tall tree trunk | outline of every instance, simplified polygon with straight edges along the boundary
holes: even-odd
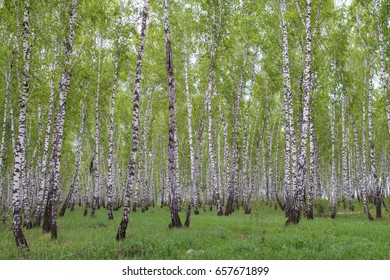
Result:
[[[32,208],[35,203],[38,183],[40,179],[41,161],[40,157],[36,155],[38,155],[38,151],[42,150],[41,149],[41,138],[37,137],[32,157],[31,162],[28,169],[29,173],[28,180],[28,184],[30,184],[32,193],[30,197],[30,204]],[[42,109],[41,102],[38,103],[37,113],[38,131],[38,135],[42,135],[43,128],[42,123]]]
[[[50,218],[50,222],[46,220],[46,224],[50,224],[51,238],[56,240],[57,236],[57,209],[58,193],[60,170],[61,155],[62,151],[63,132],[66,110],[66,99],[71,80],[71,74],[73,50],[73,45],[75,33],[74,29],[77,17],[77,0],[73,0],[69,12],[70,18],[69,25],[70,29],[68,39],[65,45],[65,63],[59,87],[59,105],[55,120],[55,128],[53,138],[53,147],[51,165],[49,200],[48,205],[46,205],[47,211],[51,213],[51,215],[44,218],[46,219]]]
[[[115,101],[117,89],[118,79],[118,68],[120,52],[117,45],[116,50],[114,65],[114,71],[113,88],[111,96],[110,112],[109,119],[110,117],[109,139],[108,165],[107,199],[107,203],[108,219],[111,220],[113,219],[112,204],[112,199],[114,184],[114,173],[113,166],[114,144],[114,139],[115,123],[114,119],[115,107]]]
[[[194,181],[196,179],[194,161],[195,161],[192,134],[192,108],[189,89],[188,65],[187,39],[187,37],[185,34],[184,39],[183,47],[184,53],[184,64],[185,86],[185,91],[187,107],[188,115],[187,119],[188,127],[189,141],[190,157],[191,179],[191,190],[189,208],[194,207],[194,211],[199,211],[197,210],[196,195],[196,189]],[[186,220],[185,225],[189,227],[189,216]],[[188,225],[186,224],[188,219]],[[189,211],[191,212],[191,208]],[[188,212],[187,215],[188,217]]]
[[[147,139],[146,135],[147,127],[147,122],[149,114],[150,108],[150,96],[148,96],[146,112],[144,117],[143,124],[142,138],[143,144],[143,155],[142,162],[141,159],[141,152],[140,155],[140,162],[143,164],[138,167],[142,169],[142,174],[139,178],[140,182],[141,200],[141,210],[143,214],[147,209],[148,208],[147,203],[147,189],[148,165],[148,154]]]
[[[366,122],[365,93],[363,93],[362,112],[362,153],[361,168],[362,172],[361,177],[361,190],[363,198],[364,207],[369,220],[373,220],[372,216],[369,211],[368,205],[367,190],[367,180],[366,159],[367,158],[366,151]]]
[[[8,111],[8,104],[12,106],[9,99],[11,83],[11,77],[13,69],[14,57],[14,53],[12,53],[12,57],[10,66],[9,71],[6,72],[6,87],[5,91],[4,110],[3,118],[2,131],[1,141],[0,152],[0,210],[2,205],[3,200],[4,186],[5,178],[3,170],[4,146],[5,148],[5,138],[7,121]]]
[[[323,189],[322,189],[320,173],[321,169],[320,168],[319,151],[316,136],[315,138],[315,134],[313,139],[314,143],[314,150],[315,162],[315,166],[314,173],[315,171],[314,178],[314,184],[316,197],[317,199],[321,199],[323,194]]]
[[[191,201],[189,204],[187,211],[186,217],[185,226],[189,227],[190,223],[191,209],[193,205],[194,208],[194,214],[197,215],[199,214],[197,199],[196,178],[197,174],[202,172],[198,172],[199,165],[199,160],[203,139],[204,120],[205,116],[203,116],[201,120],[201,121],[197,136],[197,148],[194,160],[194,172],[192,173],[191,184]]]
[[[332,209],[331,217],[333,220],[336,216],[337,210],[337,203],[338,197],[336,172],[335,151],[335,117],[336,111],[335,107],[336,107],[335,101],[332,101],[332,109],[331,130],[331,159],[332,157],[331,164],[331,179],[332,193],[331,197]]]
[[[95,101],[95,144],[94,161],[93,166],[94,164],[94,177],[93,196],[91,214],[94,218],[96,209],[100,204],[101,199],[100,195],[99,176],[100,172],[99,167],[100,163],[99,152],[99,136],[100,138],[99,129],[99,100],[101,89],[101,61],[102,43],[103,39],[99,33],[100,38],[98,38],[99,42],[98,51],[99,52],[98,57],[97,89]]]
[[[54,60],[52,66],[52,75],[50,83],[50,91],[49,104],[47,116],[47,121],[45,133],[45,137],[43,155],[42,160],[41,175],[37,193],[37,204],[35,212],[34,223],[34,227],[40,227],[42,216],[42,207],[45,207],[44,199],[47,199],[46,192],[47,183],[46,185],[47,177],[47,169],[49,154],[50,134],[51,134],[53,115],[54,100],[55,94],[55,74],[57,67],[57,60],[59,45],[59,38],[57,37],[56,39],[54,53]]]
[[[224,113],[223,113],[221,104],[218,100],[219,113],[220,112],[223,129],[224,143],[224,165],[225,173],[224,188],[226,191],[226,186],[230,187],[230,182],[231,178],[230,174],[230,148],[228,138],[228,130],[227,123],[225,119]],[[225,211],[225,215],[229,215],[230,214]]]
[[[306,212],[306,216],[308,220],[312,219],[314,218],[313,211],[314,189],[315,185],[315,158],[314,137],[314,129],[313,118],[310,114],[309,119],[309,138],[310,160],[309,175],[308,196],[308,203]]]
[[[385,65],[385,58],[384,39],[384,35],[382,30],[382,26],[380,20],[380,13],[379,0],[373,0],[375,11],[376,22],[378,27],[379,50],[379,54],[380,60],[379,58],[380,66],[380,79],[383,95],[386,96],[386,111],[388,127],[388,132],[390,136],[390,98],[388,93],[387,95],[387,83]]]
[[[245,119],[246,123],[244,127],[244,137],[243,158],[243,184],[242,186],[243,204],[245,214],[250,214],[251,210],[249,207],[249,203],[248,199],[249,197],[249,193],[248,166],[248,162],[247,164],[248,158],[248,130],[248,126],[247,128],[248,122],[248,110],[247,110]]]
[[[148,202],[149,206],[155,207],[155,168],[156,152],[156,148],[154,148],[151,160],[151,164],[150,179],[149,197],[149,201]]]
[[[66,197],[61,209],[59,216],[64,216],[67,208],[69,207],[72,201],[72,198],[75,186],[79,178],[80,168],[80,164],[82,157],[83,140],[84,132],[86,117],[85,109],[86,107],[87,92],[86,90],[82,107],[81,118],[81,122],[78,140],[77,141],[77,145],[75,157],[75,161],[74,170],[70,187],[69,188],[67,197]]]
[[[217,215],[219,216],[223,215],[222,205],[221,201],[220,192],[219,182],[217,176],[216,168],[215,163],[215,152],[213,139],[212,134],[212,124],[211,95],[212,86],[214,73],[214,69],[210,67],[210,72],[208,82],[208,87],[206,91],[206,95],[205,99],[207,103],[208,128],[208,138],[209,150],[210,164],[210,168],[212,184],[214,185],[214,189],[217,207]]]
[[[285,147],[284,178],[285,200],[285,212],[287,217],[290,214],[292,206],[291,197],[291,186],[296,190],[297,176],[296,145],[295,131],[294,133],[293,104],[290,76],[290,70],[288,38],[287,23],[285,19],[286,7],[286,0],[279,0],[282,17],[282,21],[281,25],[282,31],[283,69],[283,86],[285,109]],[[290,176],[291,172],[290,161],[292,165],[292,183]]]
[[[382,218],[381,207],[382,202],[381,193],[381,189],[378,182],[376,167],[375,145],[373,137],[373,132],[372,109],[372,101],[373,85],[373,81],[374,71],[372,65],[370,67],[368,95],[368,135],[370,150],[371,173],[375,195],[376,214],[376,218]]]
[[[298,161],[298,173],[296,189],[294,185],[294,196],[293,207],[290,212],[288,223],[296,224],[299,223],[303,205],[304,195],[305,178],[307,166],[307,160],[306,149],[308,130],[309,104],[310,99],[311,83],[311,48],[312,44],[311,11],[311,0],[306,0],[306,8],[305,31],[306,35],[305,44],[305,59],[304,82],[304,91],[303,106],[302,121],[301,132],[300,149]]]
[[[357,177],[357,181],[359,186],[359,190],[362,198],[363,199],[364,211],[366,213],[369,220],[373,220],[368,207],[367,194],[365,182],[366,180],[365,176],[362,172],[362,165],[360,157],[360,152],[358,142],[358,135],[356,125],[354,121],[353,121],[351,116],[351,123],[353,128],[354,140],[355,163],[355,172]]]
[[[248,168],[248,149],[249,151],[248,136],[249,132],[248,131],[250,127],[249,120],[249,110],[251,102],[250,103],[250,98],[251,98],[250,94],[252,94],[254,81],[253,77],[252,76],[251,89],[251,90],[248,97],[249,99],[248,103],[246,107],[245,116],[244,130],[243,151],[243,184],[242,188],[243,200],[243,205],[245,214],[250,214],[251,210],[249,207],[249,189]]]
[[[26,102],[28,97],[30,84],[30,58],[31,52],[29,42],[29,34],[30,32],[29,27],[30,5],[30,1],[25,1],[25,8],[23,20],[23,51],[24,57],[23,80],[23,89],[19,101],[18,138],[15,149],[14,158],[13,187],[12,186],[13,222],[13,232],[17,246],[28,250],[28,245],[21,228],[22,224],[20,193],[20,180],[22,176],[21,172],[25,171],[22,164],[25,160],[25,146],[26,124]],[[29,217],[29,213],[27,213],[25,218]],[[28,205],[26,211],[30,211]]]
[[[246,54],[244,49],[243,54],[243,63],[238,83],[236,103],[235,104],[234,124],[233,129],[233,135],[232,154],[233,152],[232,161],[231,180],[228,189],[228,199],[227,204],[225,210],[225,215],[229,215],[233,213],[236,199],[235,194],[237,193],[236,189],[238,188],[238,174],[239,176],[238,167],[239,158],[238,143],[238,130],[240,111],[241,94],[242,94],[244,79],[244,71],[246,64]]]
[[[139,96],[141,77],[142,65],[142,61],[144,50],[145,38],[145,34],[148,14],[148,10],[149,0],[145,0],[144,3],[142,13],[142,23],[140,35],[140,40],[138,53],[138,57],[136,69],[136,73],[134,90],[133,95],[133,109],[132,130],[133,130],[131,151],[130,155],[128,176],[125,193],[124,210],[123,216],[116,236],[116,240],[120,240],[124,239],[126,235],[126,231],[130,212],[130,205],[131,193],[134,181],[136,158],[138,142],[139,132]]]
[[[31,212],[29,200],[29,189],[27,183],[27,175],[26,152],[27,127],[26,116],[26,103],[29,97],[30,85],[30,68],[31,46],[29,41],[30,33],[29,19],[30,15],[30,2],[26,0],[25,5],[25,9],[23,19],[23,56],[24,60],[23,71],[23,83],[22,94],[21,98],[19,102],[19,126],[23,126],[19,129],[18,134],[18,138],[20,137],[19,135],[23,130],[23,141],[20,142],[21,145],[20,150],[21,154],[20,161],[20,173],[23,189],[23,203],[25,218],[25,225],[27,229],[32,228],[31,216]]]
[[[342,182],[343,198],[344,208],[346,208],[346,202],[349,202],[349,190],[348,192],[349,184],[348,179],[347,154],[347,147],[346,143],[347,139],[346,132],[346,122],[345,115],[346,97],[344,92],[343,91],[341,98],[341,122],[342,130],[341,134],[342,140]]]
[[[171,47],[170,34],[170,29],[168,13],[168,0],[164,0],[164,28],[165,32],[166,54],[166,67],[168,75],[168,88],[169,110],[169,144],[168,149],[169,171],[169,183],[172,195],[171,202],[171,207],[170,211],[171,215],[171,222],[168,227],[181,227],[182,225],[180,219],[179,212],[179,205],[180,201],[178,199],[182,196],[178,192],[177,180],[176,175],[176,163],[177,159],[176,146],[176,139],[177,135],[176,126],[176,102],[175,81],[173,73],[172,51]]]

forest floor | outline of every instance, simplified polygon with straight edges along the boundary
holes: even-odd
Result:
[[[64,217],[58,217],[58,240],[51,240],[50,234],[43,234],[40,228],[23,231],[31,251],[27,252],[16,248],[11,229],[11,217],[3,213],[0,222],[0,260],[31,259],[88,259],[92,260],[99,259],[166,259],[170,260],[181,259],[297,259],[301,260],[324,259],[390,259],[390,213],[383,209],[383,218],[379,220],[369,221],[362,211],[362,206],[355,202],[356,211],[352,212],[339,207],[337,218],[333,220],[328,215],[321,217],[315,215],[314,220],[308,221],[304,216],[298,225],[285,227],[286,219],[283,212],[267,206],[253,207],[251,215],[246,215],[241,211],[237,211],[230,216],[217,216],[215,212],[201,211],[200,215],[191,217],[191,224],[189,228],[169,229],[170,216],[168,208],[150,208],[145,214],[140,211],[131,214],[126,239],[117,243],[115,237],[123,209],[114,212],[114,220],[108,221],[106,209],[102,208],[96,212],[96,217],[83,217],[83,209],[77,208],[71,214],[68,210]],[[181,214],[183,224],[185,217],[184,207]],[[375,216],[375,210],[371,208],[371,213]]]

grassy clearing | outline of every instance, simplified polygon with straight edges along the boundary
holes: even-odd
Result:
[[[18,250],[15,245],[9,218],[3,216],[0,228],[0,259],[143,259],[307,259],[390,259],[390,214],[384,211],[382,220],[369,221],[358,206],[354,213],[341,209],[335,220],[326,217],[316,217],[311,222],[304,219],[298,225],[286,227],[283,212],[269,207],[261,207],[252,210],[251,216],[236,211],[231,217],[217,217],[215,212],[203,212],[198,216],[192,216],[190,228],[168,229],[169,217],[169,209],[152,208],[146,213],[131,213],[126,241],[116,242],[115,237],[122,211],[114,212],[114,221],[109,221],[104,207],[97,211],[97,218],[83,217],[83,209],[77,209],[72,213],[67,212],[65,216],[58,219],[58,239],[53,241],[48,234],[42,234],[41,229],[23,230],[31,251],[27,252]],[[183,210],[182,220],[185,214]]]

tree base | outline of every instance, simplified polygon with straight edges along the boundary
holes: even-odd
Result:
[[[18,229],[14,229],[14,235],[17,247],[20,248],[21,248],[27,251],[29,250],[26,239],[25,238],[23,233],[19,227]]]
[[[122,220],[119,227],[116,237],[117,242],[118,241],[120,240],[124,240],[126,236],[126,231],[128,223],[128,221],[124,219],[122,219]]]

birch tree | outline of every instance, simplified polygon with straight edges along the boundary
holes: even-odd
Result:
[[[375,145],[373,137],[373,130],[372,109],[372,105],[373,83],[373,76],[374,76],[372,64],[370,64],[370,69],[368,85],[368,111],[367,109],[368,117],[368,136],[370,152],[371,172],[372,179],[374,190],[375,196],[376,214],[376,218],[382,218],[381,208],[382,202],[382,198],[381,189],[378,182],[378,177],[376,169]]]
[[[64,216],[66,211],[66,209],[70,207],[72,202],[72,198],[74,194],[74,190],[77,183],[76,183],[79,179],[80,169],[80,165],[82,157],[82,153],[84,134],[85,125],[86,117],[86,102],[88,89],[86,92],[84,96],[81,114],[81,122],[79,134],[78,136],[76,149],[75,158],[74,170],[72,178],[70,188],[69,186],[68,194],[66,197],[59,214],[60,216]]]
[[[30,7],[30,1],[25,1],[23,21],[23,56],[24,60],[23,73],[23,90],[20,97],[19,102],[18,134],[17,142],[16,142],[14,158],[12,197],[13,213],[13,233],[17,246],[28,250],[28,245],[21,228],[22,224],[20,193],[20,184],[22,176],[21,174],[24,170],[22,163],[25,162],[25,146],[26,124],[26,104],[30,88],[30,60],[31,52],[29,38],[30,31],[29,27]],[[29,208],[25,206],[25,211],[29,211]],[[26,224],[27,228],[31,227],[31,224]],[[29,217],[29,213],[27,213],[26,217]]]
[[[48,203],[46,206],[48,215],[45,216],[46,224],[50,225],[51,237],[53,239],[57,239],[57,210],[58,194],[60,170],[61,157],[64,128],[64,124],[66,112],[66,105],[67,93],[70,86],[72,69],[73,44],[75,35],[75,26],[78,13],[77,8],[77,0],[72,0],[72,1],[69,11],[70,20],[69,21],[69,34],[65,44],[65,63],[61,78],[59,85],[59,105],[55,119],[55,128],[53,138],[53,147],[51,163],[50,184],[50,189],[48,193],[49,199]]]
[[[91,216],[95,216],[95,211],[99,204],[100,206],[100,198],[101,200],[100,194],[99,181],[100,175],[99,164],[100,166],[99,159],[99,140],[100,136],[99,131],[100,131],[99,126],[100,126],[99,115],[99,105],[100,107],[99,99],[101,91],[101,63],[102,57],[101,59],[102,47],[103,41],[102,34],[99,34],[99,37],[95,40],[98,40],[98,53],[97,84],[97,88],[95,102],[95,147],[94,158],[93,169],[94,173],[93,196],[91,214]]]
[[[170,208],[171,222],[168,227],[180,227],[182,226],[179,214],[179,205],[180,201],[178,199],[182,196],[178,192],[179,189],[177,185],[176,175],[176,163],[177,159],[176,148],[176,142],[175,140],[177,132],[176,129],[176,95],[175,82],[173,70],[172,53],[170,37],[169,12],[168,11],[168,0],[164,0],[164,25],[165,35],[166,57],[166,67],[168,75],[168,88],[169,110],[169,140],[168,151],[169,171],[168,169],[169,177],[169,183],[172,196]]]
[[[133,185],[134,181],[136,158],[139,134],[139,96],[141,79],[142,67],[142,60],[144,52],[145,38],[145,34],[147,22],[149,0],[145,0],[143,5],[142,12],[142,21],[139,44],[138,55],[136,70],[135,82],[133,96],[133,108],[132,131],[133,131],[131,148],[128,171],[128,175],[125,192],[124,210],[123,214],[118,230],[116,237],[117,241],[124,239],[126,236],[126,232],[129,218],[130,210],[130,206],[131,192]]]

